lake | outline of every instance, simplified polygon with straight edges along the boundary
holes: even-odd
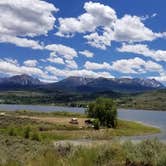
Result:
[[[79,112],[81,113],[82,112],[83,114],[85,109],[84,108],[72,107],[55,106],[49,106],[33,105],[16,105],[4,104],[0,104],[0,110],[10,111],[25,110],[33,111],[48,112],[62,111],[69,112]]]
[[[119,118],[126,120],[135,121],[147,124],[148,125],[149,125],[160,128],[161,129],[161,133],[159,134],[150,135],[146,136],[142,136],[130,137],[130,139],[135,140],[139,140],[152,138],[156,138],[156,137],[162,141],[166,142],[166,111],[157,111],[137,110],[127,109],[129,110],[124,109],[120,109],[119,108],[118,113]]]
[[[160,111],[149,111],[141,110],[123,109],[119,109],[118,111],[118,115],[120,119],[135,121],[143,123],[157,127],[158,127],[162,130],[161,134],[157,134],[148,136],[143,136],[129,137],[130,139],[139,140],[148,138],[152,138],[156,137],[163,141],[166,141],[166,112]],[[0,105],[0,110],[12,111],[21,110],[38,111],[47,112],[62,111],[71,112],[75,112],[84,113],[85,109],[84,108],[70,107],[52,106],[47,106],[21,105]],[[126,139],[128,139],[128,137],[123,138]]]

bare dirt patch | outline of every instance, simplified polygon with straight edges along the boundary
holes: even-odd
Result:
[[[42,117],[28,116],[20,116],[18,117],[24,118],[28,118],[39,121],[50,123],[62,125],[72,125],[76,126],[78,125],[80,127],[84,127],[86,126],[85,121],[86,120],[88,119],[86,118],[77,118],[78,120],[78,124],[72,124],[68,123],[71,121],[71,118],[65,117]]]

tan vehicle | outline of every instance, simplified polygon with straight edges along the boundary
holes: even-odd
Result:
[[[72,118],[69,123],[74,124],[79,124],[78,121],[78,119],[76,118]]]
[[[0,116],[5,116],[7,114],[3,112],[2,113],[1,111]]]

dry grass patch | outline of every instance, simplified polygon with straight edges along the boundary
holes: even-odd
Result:
[[[67,117],[45,117],[29,116],[20,116],[18,117],[25,118],[30,118],[30,119],[44,122],[51,123],[59,125],[68,125],[82,127],[86,127],[85,120],[87,120],[87,118],[77,118],[78,120],[79,125],[78,123],[78,125],[74,124],[71,124],[69,123],[71,119],[69,116],[69,118]]]

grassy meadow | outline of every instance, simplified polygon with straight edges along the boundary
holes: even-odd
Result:
[[[92,146],[80,146],[82,145],[74,146],[71,144],[60,144],[57,146],[53,146],[50,144],[44,144],[40,142],[20,139],[16,138],[11,139],[10,137],[1,138],[1,142],[0,157],[1,166],[86,166],[84,165],[91,166],[151,166],[166,166],[166,145],[162,143],[157,140],[146,140],[136,144],[128,141],[123,143],[117,141],[108,143],[100,144],[96,144]]]
[[[85,165],[85,164],[89,166],[94,165],[111,165],[108,163],[113,163],[113,165],[118,165],[119,163],[123,165],[127,162],[140,163],[142,159],[141,157],[139,161],[135,160],[136,156],[134,155],[139,155],[140,151],[136,152],[139,154],[131,154],[135,156],[134,160],[132,157],[127,160],[130,153],[130,151],[126,152],[122,146],[132,146],[136,148],[134,144],[130,144],[122,145],[121,143],[117,143],[113,141],[116,136],[126,136],[141,135],[152,134],[160,132],[159,129],[142,124],[128,121],[118,120],[118,125],[116,129],[101,127],[100,130],[95,130],[91,127],[85,124],[84,122],[87,118],[85,114],[80,114],[61,112],[46,113],[25,111],[17,111],[15,112],[6,112],[5,115],[0,115],[0,166],[71,166],[79,165],[81,166]],[[81,139],[89,140],[93,140],[98,142],[92,146],[75,146],[67,144],[58,144],[59,142],[67,140],[83,140]],[[78,125],[70,124],[69,121],[72,117],[77,117],[79,123]],[[149,142],[152,144],[161,144],[158,142]],[[103,143],[105,139],[108,143]],[[57,144],[55,147],[55,142]]]
[[[84,165],[91,166],[165,166],[166,164],[166,145],[161,143],[157,140],[146,140],[136,144],[134,144],[130,142],[121,143],[117,142],[115,142],[108,144],[102,144],[94,146],[84,147],[83,146],[75,147],[69,144],[67,145],[61,145],[57,147],[52,151],[51,150],[46,152],[30,162],[29,165],[34,166],[38,165],[43,166],[86,166]]]
[[[29,131],[29,137],[33,137],[31,136],[36,133],[39,135],[40,139],[44,141],[47,140],[54,140],[77,139],[110,139],[115,136],[124,136],[143,135],[152,134],[160,132],[161,131],[157,128],[156,128],[139,123],[128,121],[118,120],[118,123],[117,128],[113,129],[114,128],[107,128],[103,127],[102,126],[100,130],[95,130],[90,126],[85,124],[84,121],[88,119],[85,114],[59,112],[53,113],[47,113],[22,111],[14,112],[8,113],[4,116],[0,116],[0,133],[5,134],[12,134],[23,138],[28,129]],[[70,124],[71,117],[75,117],[78,118],[79,125]]]

